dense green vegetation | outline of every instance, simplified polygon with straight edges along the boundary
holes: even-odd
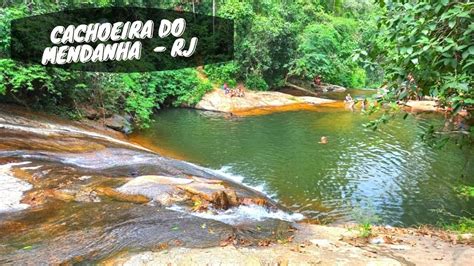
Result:
[[[321,75],[326,82],[353,88],[379,88],[385,79],[389,92],[382,100],[392,102],[425,95],[438,97],[444,105],[453,106],[454,112],[471,108],[474,102],[472,89],[474,61],[473,30],[473,2],[467,1],[391,1],[386,5],[384,0],[372,1],[341,0],[251,1],[230,0],[198,1],[183,0],[153,1],[72,1],[60,0],[53,3],[38,1],[19,2],[7,0],[0,11],[2,19],[0,23],[0,54],[7,55],[9,48],[9,24],[12,19],[71,8],[131,5],[175,9],[229,18],[235,20],[235,60],[224,64],[204,66],[204,71],[212,82],[219,86],[226,81],[231,87],[242,81],[249,89],[267,90],[283,86],[288,79],[310,80],[316,75]],[[198,78],[195,68],[157,73],[130,74],[79,73],[33,65],[25,65],[6,59],[0,59],[0,101],[14,102],[30,107],[46,109],[75,117],[82,115],[80,105],[103,108],[111,112],[125,112],[131,114],[138,125],[146,126],[153,111],[163,106],[191,105],[197,102],[213,85]]]
[[[359,19],[368,16],[374,17],[373,5],[366,1],[232,1],[215,1],[217,16],[235,19],[235,60],[225,64],[205,66],[204,71],[217,86],[225,82],[234,87],[239,82],[243,82],[249,89],[266,90],[283,85],[288,77],[311,79],[313,75],[321,74],[326,82],[352,87],[372,86],[381,81],[381,75],[352,60],[353,50],[365,48],[364,32],[370,30],[375,31],[375,20]],[[82,116],[81,106],[85,105],[104,109],[110,112],[125,112],[131,114],[138,125],[145,126],[149,123],[150,116],[155,109],[164,106],[193,105],[213,86],[208,82],[198,79],[196,69],[190,69],[154,73],[132,74],[79,73],[34,65],[24,65],[8,59],[0,59],[1,76],[0,91],[2,101],[18,103],[31,108],[46,110],[75,117]],[[70,8],[123,5],[146,6],[193,11],[209,15],[213,14],[212,1],[178,1],[174,0],[153,4],[148,1],[108,1],[76,3],[71,1],[58,1],[50,4],[32,1],[27,7],[23,2],[16,4],[6,2],[1,10],[0,34],[1,38],[0,54],[8,56],[9,46],[9,24],[12,19]]]
[[[376,61],[381,65],[385,73],[385,85],[387,92],[384,97],[377,100],[381,105],[373,110],[379,110],[381,106],[391,105],[395,107],[394,103],[404,102],[410,99],[421,99],[426,96],[432,97],[437,100],[442,107],[446,107],[449,112],[446,114],[452,118],[462,111],[462,115],[467,118],[471,117],[474,106],[473,74],[474,70],[474,43],[473,39],[474,29],[474,2],[466,0],[456,1],[439,0],[419,1],[409,1],[397,0],[393,1],[375,0],[383,9],[382,15],[378,21],[379,25],[379,36],[373,40],[373,50],[361,50],[355,57],[368,64]],[[441,147],[450,140],[454,140],[460,147],[470,147],[473,142],[474,131],[472,127],[469,131],[462,128],[448,132],[441,132],[440,128],[430,127],[421,137],[429,144]],[[392,110],[397,108],[385,108],[382,116],[368,125],[374,128],[390,120],[393,115]]]
[[[81,111],[83,106],[91,106],[96,109],[103,109],[110,113],[129,113],[133,118],[137,125],[146,127],[154,110],[164,105],[194,104],[213,86],[208,82],[202,82],[198,79],[196,70],[188,69],[151,73],[112,74],[106,73],[85,73],[68,71],[52,68],[47,68],[37,65],[26,65],[7,59],[0,59],[0,99],[4,102],[14,102],[30,108],[41,109],[78,119],[83,115]],[[0,25],[1,46],[0,51],[3,57],[8,56],[10,35],[9,24],[12,19],[55,11],[71,7],[109,6],[114,5],[109,1],[103,1],[98,4],[87,3],[74,5],[71,1],[57,1],[57,4],[36,3],[32,2],[28,8],[23,4],[5,6],[0,12],[2,17]],[[176,6],[169,3],[167,7]]]
[[[385,107],[401,101],[428,96],[436,98],[442,105],[451,109],[451,116],[461,112],[466,116],[472,113],[474,102],[473,78],[474,62],[474,2],[467,0],[427,0],[423,1],[409,0],[264,0],[260,1],[242,0],[168,0],[164,1],[126,0],[76,1],[58,0],[53,2],[37,1],[4,1],[0,11],[0,91],[0,102],[15,103],[31,108],[43,110],[78,119],[84,116],[86,107],[112,113],[129,114],[138,127],[148,127],[153,111],[168,106],[184,106],[196,104],[206,92],[227,82],[231,88],[242,82],[248,89],[269,90],[284,86],[289,79],[311,81],[315,75],[321,75],[324,82],[340,85],[351,88],[377,88],[384,86],[388,92],[377,99],[380,104],[373,108],[387,111],[379,119],[368,124],[374,128],[390,119],[390,109]],[[17,18],[73,8],[119,6],[124,5],[176,9],[233,19],[235,23],[235,59],[231,62],[204,66],[202,70],[211,81],[199,78],[199,70],[193,68],[161,72],[121,74],[76,72],[19,63],[7,58],[10,44],[10,21]],[[433,140],[442,136],[443,143],[458,133],[472,143],[473,130],[441,133],[433,126],[422,136],[427,140]],[[451,225],[449,229],[464,232],[472,232],[473,220],[461,217],[459,224]],[[371,221],[363,221],[360,229],[363,236],[369,236],[371,232]],[[459,194],[469,197],[473,195],[472,186],[463,186]]]
[[[264,90],[283,85],[288,78],[294,78],[311,80],[315,75],[322,75],[325,82],[342,85],[353,88],[374,87],[381,81],[382,76],[368,68],[364,69],[362,63],[355,62],[352,57],[355,50],[366,47],[368,32],[374,33],[376,29],[376,13],[380,11],[378,6],[371,5],[369,1],[305,1],[262,1],[257,5],[251,1],[224,1],[218,10],[218,15],[236,20],[236,37],[235,61],[229,65],[207,67],[205,71],[215,77],[217,81],[227,79],[244,81],[247,87],[260,90]],[[221,76],[215,75],[222,72]]]
[[[444,1],[396,1],[389,6],[380,21],[384,25],[383,48],[387,53],[387,58],[384,63],[384,68],[387,72],[386,77],[392,92],[391,96],[395,97],[400,100],[409,97],[428,95],[436,97],[444,104],[453,107],[455,113],[465,107],[471,107],[474,102],[474,89],[472,91],[474,66],[474,21],[473,17],[474,3],[470,1]],[[410,75],[413,79],[409,80]]]

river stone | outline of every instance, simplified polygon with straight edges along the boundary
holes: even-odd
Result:
[[[130,122],[126,117],[115,114],[110,117],[111,118],[107,118],[104,120],[104,124],[108,127],[115,130],[120,131],[126,134],[130,134],[132,130],[132,126]]]
[[[471,240],[473,238],[473,234],[471,233],[463,233],[465,234],[461,234],[459,237],[463,240]]]
[[[75,198],[73,194],[63,191],[52,189],[41,189],[43,190],[28,191],[24,196],[20,202],[23,204],[26,204],[32,207],[36,207],[42,205],[43,205],[49,200],[54,199],[62,201],[67,202],[75,200]]]
[[[101,202],[101,200],[97,194],[97,192],[91,188],[84,188],[86,189],[82,189],[76,193],[75,197],[75,201],[80,202]]]
[[[194,176],[189,179],[155,175],[138,176],[117,189],[117,192],[134,195],[142,195],[162,204],[168,206],[174,203],[188,200],[192,198],[195,201],[208,202],[212,203],[214,208],[221,209],[227,209],[239,205],[239,200],[235,191],[224,186],[220,180],[207,179]]]
[[[385,240],[381,237],[374,237],[376,238],[371,238],[369,241],[370,244],[378,245],[379,244],[384,244],[385,242]]]
[[[177,186],[181,189],[192,195],[197,196],[202,199],[209,202],[213,203],[213,206],[218,209],[228,209],[239,205],[239,201],[236,193],[234,190],[226,188],[222,184],[210,183],[193,182],[193,183]]]
[[[405,104],[408,106],[412,108],[412,110],[417,111],[436,111],[440,108],[439,107],[436,101],[428,101],[430,100],[420,101],[410,100]]]
[[[318,86],[319,85],[312,85],[316,88],[314,89],[319,91],[326,92],[345,92],[347,89],[341,86],[330,84],[322,84]]]
[[[145,176],[140,176],[133,179],[117,189],[119,192],[132,195],[142,195],[162,204],[168,206],[175,202],[183,201],[187,199],[181,189],[176,186],[183,185],[192,183],[194,181],[192,179],[188,179],[164,176],[154,175],[147,175]]]
[[[108,187],[98,187],[93,190],[98,194],[98,195],[108,197],[114,200],[123,202],[142,203],[147,203],[151,200],[147,197],[142,195],[131,195],[123,193],[120,192],[112,188]]]
[[[87,118],[93,120],[100,118],[106,117],[106,118],[111,116],[111,114],[105,110],[106,109],[100,107],[98,108],[94,108],[91,106],[85,106],[87,105],[79,107],[80,112]]]

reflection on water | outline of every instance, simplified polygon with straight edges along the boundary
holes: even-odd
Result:
[[[301,212],[308,217],[340,222],[352,220],[355,207],[370,208],[380,217],[382,222],[394,225],[411,225],[419,223],[434,223],[449,216],[435,213],[434,209],[445,209],[453,214],[474,213],[474,202],[456,196],[454,186],[462,182],[470,184],[474,181],[474,163],[467,161],[472,149],[461,150],[450,143],[444,150],[436,150],[420,142],[418,134],[430,123],[442,123],[441,118],[436,114],[411,116],[406,120],[396,119],[379,131],[374,132],[363,127],[363,123],[369,121],[368,117],[358,112],[352,112],[339,108],[321,108],[318,112],[304,111],[277,113],[261,116],[239,117],[218,116],[193,110],[180,109],[163,111],[155,117],[155,125],[140,134],[161,147],[186,155],[186,160],[214,169],[224,171],[230,176],[244,176],[243,182],[252,186],[260,186],[281,203],[292,210]],[[325,145],[317,144],[322,136],[327,136],[330,142]]]

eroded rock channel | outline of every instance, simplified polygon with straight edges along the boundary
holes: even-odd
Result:
[[[7,106],[0,106],[0,264],[11,263],[38,263],[93,262],[124,252],[146,250],[158,250],[172,246],[195,247],[212,247],[231,242],[238,245],[255,245],[262,241],[270,241],[288,237],[292,233],[291,222],[293,216],[287,213],[276,203],[257,191],[230,181],[210,170],[181,161],[170,159],[128,142],[112,133],[14,109]],[[247,215],[250,209],[259,215],[253,216]]]

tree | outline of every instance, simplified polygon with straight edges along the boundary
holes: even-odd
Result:
[[[426,96],[432,96],[439,100],[441,105],[451,110],[451,115],[456,115],[462,110],[472,114],[474,102],[473,78],[474,64],[474,45],[472,37],[474,33],[474,21],[473,17],[474,3],[468,0],[450,1],[446,0],[438,1],[391,1],[386,5],[385,1],[378,0],[379,4],[385,7],[385,12],[380,21],[380,29],[383,35],[384,48],[387,52],[384,65],[387,80],[390,91],[382,100],[388,102],[405,101],[412,98]],[[437,130],[432,129],[426,136],[432,136],[438,133]]]

